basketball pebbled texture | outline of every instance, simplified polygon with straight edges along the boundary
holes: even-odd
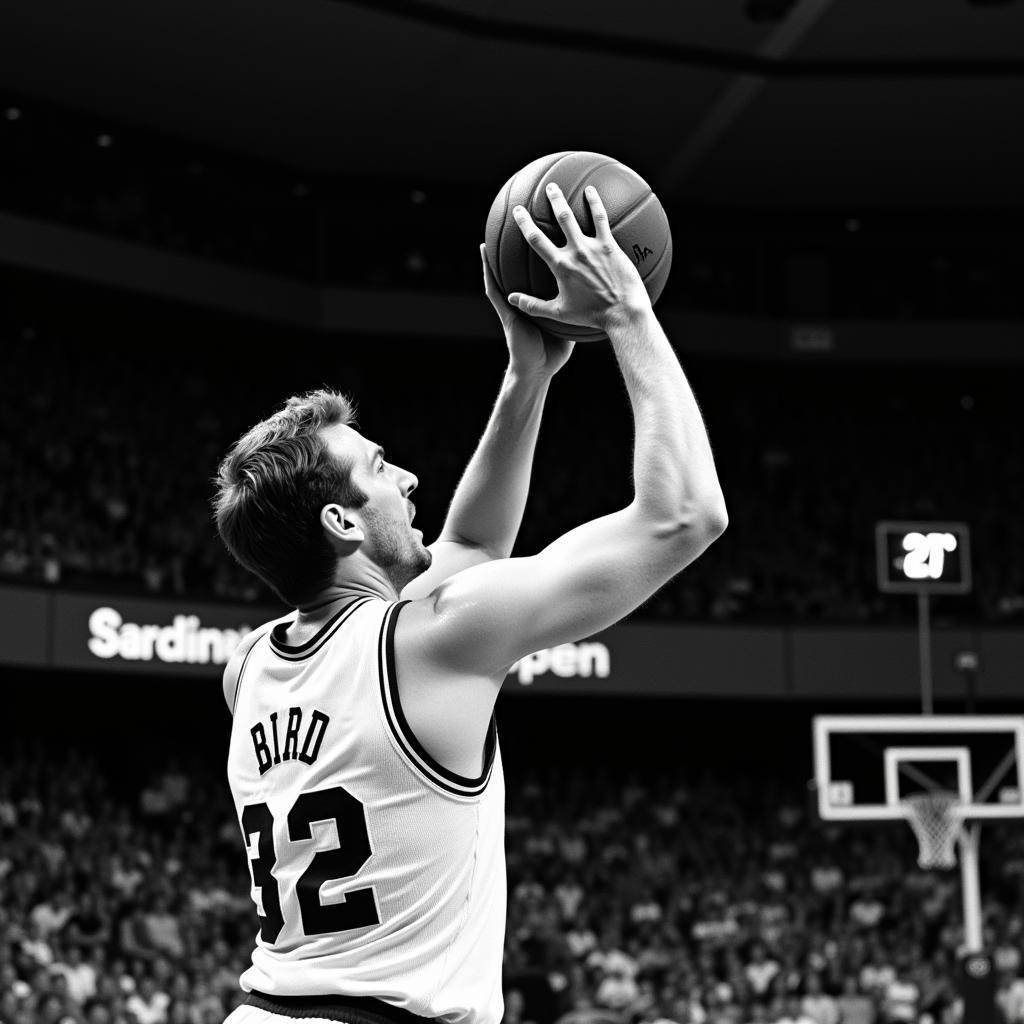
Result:
[[[565,239],[555,219],[544,189],[549,182],[558,184],[584,234],[596,234],[584,190],[587,185],[595,186],[608,214],[609,225],[616,241],[636,264],[653,304],[663,291],[671,267],[672,249],[671,234],[665,210],[647,183],[637,173],[612,158],[591,152],[568,151],[545,156],[528,164],[509,179],[497,195],[488,214],[485,232],[487,260],[502,293],[520,292],[543,299],[555,298],[558,290],[554,276],[524,238],[511,213],[516,204],[525,207],[539,227],[557,246],[565,246]],[[577,327],[537,316],[533,320],[550,334],[581,341],[604,340],[606,333],[594,328]]]

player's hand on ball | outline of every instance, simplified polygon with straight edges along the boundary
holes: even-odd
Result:
[[[527,376],[552,375],[560,369],[568,359],[574,346],[574,341],[543,334],[538,326],[511,307],[500,291],[488,264],[485,245],[481,244],[480,249],[483,266],[485,292],[501,321],[510,355],[510,362],[513,369]]]
[[[613,238],[604,206],[595,188],[588,186],[585,193],[596,228],[596,236],[592,237],[583,233],[561,191],[555,183],[548,183],[547,196],[567,244],[560,249],[541,231],[525,208],[518,205],[512,213],[527,242],[547,264],[558,284],[558,294],[554,299],[544,300],[515,291],[508,296],[508,303],[528,315],[548,317],[565,323],[605,330],[613,319],[632,310],[651,309],[650,299],[636,266]]]

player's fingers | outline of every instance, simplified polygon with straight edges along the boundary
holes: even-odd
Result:
[[[585,196],[589,204],[595,227],[595,233],[597,238],[605,242],[614,241],[610,228],[608,216],[602,201],[595,187],[590,185],[585,188]]]
[[[554,315],[558,300],[542,300],[533,296],[529,296],[522,293],[514,292],[509,294],[508,299],[509,304],[523,313],[532,316],[550,317]]]
[[[557,256],[557,249],[554,245],[536,224],[523,206],[516,206],[513,211],[513,216],[524,237],[527,242],[549,266],[553,266]]]
[[[577,246],[582,240],[583,236],[575,217],[562,192],[558,185],[553,182],[549,182],[546,187],[546,193],[554,214],[565,238],[568,243]]]
[[[486,244],[482,243],[479,248],[481,254],[485,292],[489,294],[497,287],[487,259],[486,250]]]

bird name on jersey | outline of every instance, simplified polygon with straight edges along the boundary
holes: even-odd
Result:
[[[283,712],[271,712],[267,724],[259,720],[250,730],[259,772],[261,776],[280,763],[297,760],[309,765],[316,761],[330,720],[329,716],[315,708],[304,720],[303,709],[299,707],[290,707],[287,712],[287,718],[282,722]]]

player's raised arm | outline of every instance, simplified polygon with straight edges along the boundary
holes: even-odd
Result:
[[[428,600],[410,605],[403,630],[421,662],[456,672],[485,675],[500,680],[513,661],[538,649],[582,638],[616,622],[637,607],[699,555],[725,530],[728,515],[699,408],[681,367],[654,313],[638,272],[611,235],[603,206],[594,189],[586,190],[597,230],[596,238],[583,235],[560,191],[549,186],[549,198],[568,244],[559,249],[541,233],[524,209],[516,209],[516,220],[530,244],[548,264],[558,281],[559,295],[548,302],[514,293],[508,300],[520,310],[607,331],[627,387],[635,421],[634,500],[625,509],[577,527],[531,558],[495,561],[466,570],[444,583]]]

